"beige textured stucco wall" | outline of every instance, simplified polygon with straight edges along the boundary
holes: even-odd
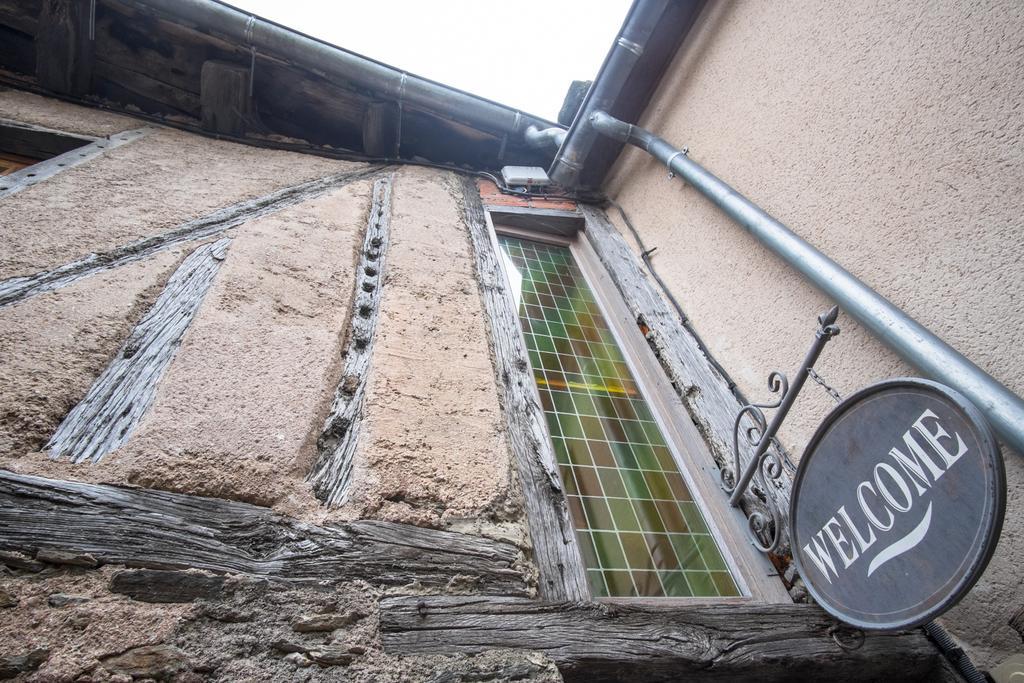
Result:
[[[712,2],[670,68],[640,124],[679,146],[688,146],[693,157],[932,330],[1017,393],[1024,393],[1024,247],[1020,223],[1024,208],[1024,4],[1010,0],[977,3],[883,2],[828,3],[792,0],[785,2]],[[791,373],[812,340],[816,315],[831,304],[691,188],[669,178],[663,166],[631,148],[614,169],[605,190],[623,205],[649,247],[658,246],[654,263],[710,348],[751,399],[765,398],[767,372],[777,368]],[[1005,529],[993,563],[974,592],[946,619],[984,665],[992,665],[1022,646],[1007,620],[1024,602],[1024,457],[1007,451],[1008,505]],[[842,334],[828,346],[817,368],[844,395],[881,378],[915,373],[849,318],[840,318]],[[781,438],[796,458],[832,403],[818,387],[810,383],[793,410]]]

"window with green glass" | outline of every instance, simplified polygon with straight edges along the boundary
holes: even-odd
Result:
[[[497,236],[515,287],[521,324],[592,591],[595,597],[707,597],[740,595],[737,585],[678,467],[665,438],[637,384],[591,290],[569,248],[506,235]]]

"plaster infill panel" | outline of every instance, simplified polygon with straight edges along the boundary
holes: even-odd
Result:
[[[37,273],[94,253],[112,249],[171,229],[181,224],[235,203],[266,195],[274,191],[357,166],[350,163],[212,140],[176,130],[159,128],[139,139],[106,152],[95,159],[60,173],[2,201],[0,220],[3,248],[0,252],[0,279]]]
[[[356,459],[350,514],[430,526],[460,526],[477,519],[500,523],[519,518],[512,490],[511,464],[504,436],[468,234],[462,220],[450,177],[438,172],[406,168],[398,175],[394,192],[392,231],[360,444]]]
[[[341,366],[342,339],[351,301],[356,254],[368,208],[370,184],[362,181],[239,227],[220,271],[159,386],[154,403],[127,444],[105,458],[98,467],[109,469],[109,478],[146,487],[271,505],[298,517],[320,509],[304,480]]]
[[[69,479],[89,478],[88,469],[50,461],[43,453],[32,453],[44,445],[68,411],[80,401],[130,333],[133,327],[157,298],[161,289],[184,255],[183,250],[168,250],[149,259],[83,279],[67,287],[0,309],[0,467],[17,471]]]

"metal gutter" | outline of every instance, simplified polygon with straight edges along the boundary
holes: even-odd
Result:
[[[378,98],[389,100],[456,121],[493,134],[519,136],[531,125],[542,129],[558,126],[554,123],[386,65],[235,8],[227,4],[210,0],[133,0],[135,5],[190,24],[196,29],[231,41],[256,52],[274,56],[341,82],[354,89],[371,91]]]
[[[662,77],[704,6],[705,0],[635,0],[620,30],[547,173],[554,181],[568,188],[599,188],[622,148],[620,141],[597,135],[590,125],[589,118],[594,111],[604,111],[622,120],[636,122],[646,108]]]
[[[667,166],[671,172],[709,199],[768,248],[841,307],[844,312],[857,320],[883,343],[924,374],[961,392],[976,404],[1008,446],[1024,455],[1024,400],[1019,397],[896,306],[706,169],[689,158],[685,150],[678,149],[648,131],[621,121],[602,111],[590,113],[589,122],[596,133],[633,145],[647,152]]]

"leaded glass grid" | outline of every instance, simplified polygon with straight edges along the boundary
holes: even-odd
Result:
[[[737,585],[686,483],[591,290],[569,248],[505,235],[497,236],[513,281],[521,324],[593,595],[597,597],[707,597],[740,595]]]

